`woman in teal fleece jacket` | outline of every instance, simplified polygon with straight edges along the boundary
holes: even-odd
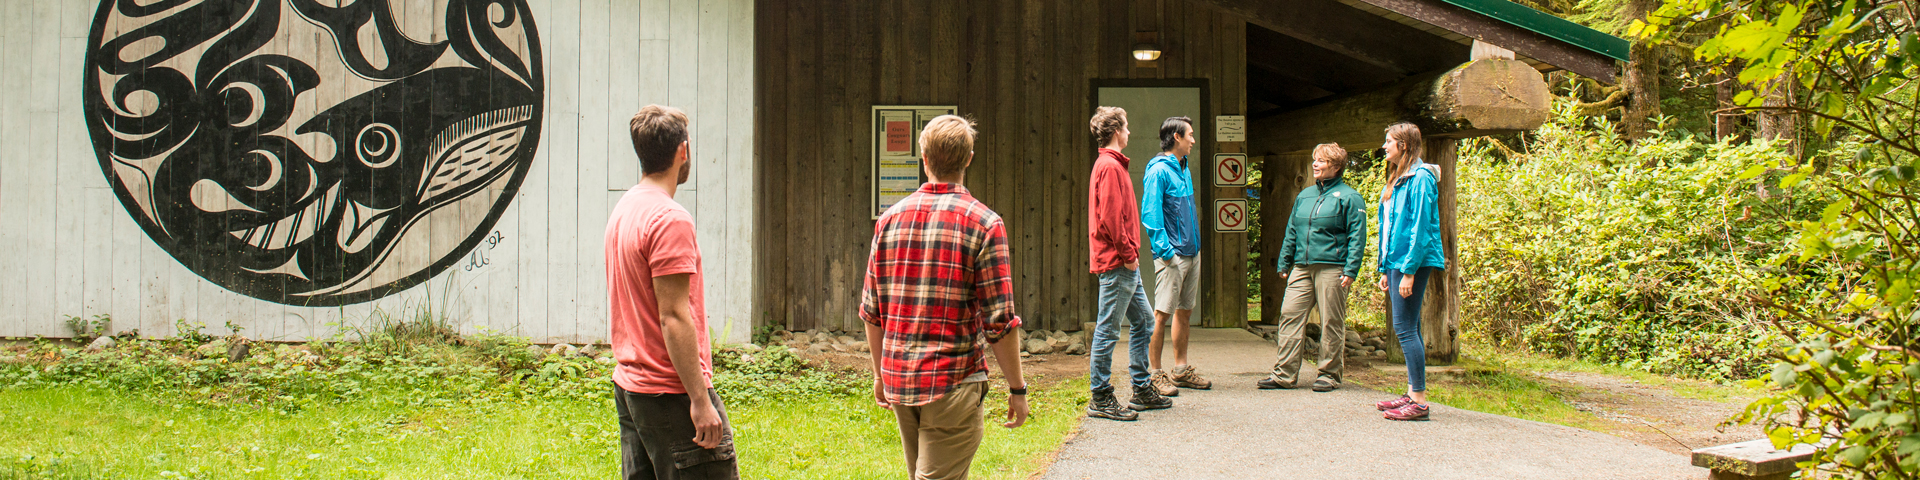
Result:
[[[1391,310],[1392,322],[1405,357],[1408,371],[1408,394],[1377,405],[1386,418],[1396,420],[1426,420],[1428,415],[1425,375],[1425,353],[1420,314],[1427,279],[1446,268],[1438,219],[1437,186],[1438,166],[1426,164],[1418,157],[1425,147],[1419,129],[1410,123],[1398,123],[1387,128],[1384,146],[1388,162],[1387,182],[1381,193],[1379,235],[1379,269],[1383,274],[1379,287],[1385,291]]]
[[[1276,266],[1286,285],[1276,331],[1277,361],[1269,378],[1256,382],[1260,389],[1296,388],[1299,381],[1300,365],[1305,349],[1305,323],[1311,310],[1319,310],[1321,324],[1316,378],[1312,385],[1313,391],[1324,392],[1340,388],[1344,373],[1344,338],[1347,297],[1354,278],[1360,276],[1367,240],[1367,202],[1358,192],[1344,182],[1343,175],[1348,153],[1336,143],[1318,145],[1313,151],[1312,171],[1315,183],[1302,190],[1294,200]]]

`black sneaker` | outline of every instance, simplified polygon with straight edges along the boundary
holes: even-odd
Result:
[[[1173,406],[1173,401],[1169,398],[1161,395],[1150,385],[1145,386],[1137,386],[1133,388],[1133,395],[1130,401],[1130,405],[1133,409],[1142,411],[1146,410],[1161,409],[1168,408]]]
[[[1131,409],[1120,405],[1114,397],[1112,388],[1110,387],[1103,391],[1099,390],[1093,391],[1087,409],[1087,416],[1095,418],[1102,418],[1120,421],[1133,421],[1137,419],[1137,413]]]
[[[1282,384],[1276,381],[1271,377],[1260,379],[1256,384],[1259,389],[1291,389],[1296,388],[1295,385],[1289,384]]]
[[[1324,377],[1316,379],[1312,386],[1312,390],[1316,392],[1328,392],[1339,388],[1339,384],[1327,378]]]

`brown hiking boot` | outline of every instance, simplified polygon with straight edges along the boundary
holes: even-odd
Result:
[[[1171,377],[1163,370],[1154,370],[1150,379],[1150,384],[1159,395],[1170,397],[1178,395],[1179,391]]]
[[[1175,366],[1171,373],[1173,383],[1179,387],[1204,390],[1211,388],[1211,382],[1203,378],[1197,373],[1197,369],[1189,365]]]
[[[1093,390],[1087,409],[1087,416],[1095,418],[1103,418],[1120,421],[1135,421],[1138,416],[1135,411],[1119,404],[1114,394],[1113,388],[1109,386],[1102,390]]]

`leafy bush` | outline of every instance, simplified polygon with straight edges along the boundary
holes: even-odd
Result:
[[[1914,180],[1920,176],[1920,98],[1913,81],[1920,76],[1920,1],[1666,0],[1658,12],[1632,28],[1647,40],[1684,44],[1690,32],[1711,32],[1692,49],[1697,60],[1721,67],[1737,81],[1736,109],[1810,122],[1806,131],[1781,132],[1791,138],[1807,136],[1813,153],[1807,165],[1750,164],[1739,178],[1760,178],[1760,185],[1809,185],[1836,193],[1816,218],[1793,222],[1792,254],[1771,261],[1755,298],[1781,318],[1768,325],[1784,347],[1772,351],[1774,395],[1755,401],[1736,421],[1764,424],[1776,448],[1806,443],[1826,445],[1800,466],[1810,478],[1818,473],[1847,478],[1920,478],[1920,321],[1920,250],[1920,194]],[[1761,176],[1780,169],[1787,175],[1774,182]]]
[[[1776,315],[1753,297],[1764,291],[1762,268],[1791,249],[1791,221],[1815,219],[1834,193],[1814,186],[1786,189],[1740,178],[1753,165],[1789,166],[1795,162],[1769,142],[1709,143],[1695,137],[1656,132],[1657,137],[1628,145],[1603,118],[1584,118],[1563,102],[1555,119],[1537,131],[1526,153],[1503,159],[1488,142],[1465,141],[1459,164],[1459,241],[1465,334],[1485,341],[1655,371],[1724,380],[1754,378],[1762,372],[1767,345],[1762,324]]]
[[[95,352],[47,341],[16,348],[18,360],[0,364],[0,389],[76,386],[180,396],[192,402],[250,404],[289,413],[313,404],[376,398],[407,405],[432,405],[477,398],[500,400],[539,398],[602,401],[610,396],[612,364],[608,358],[551,355],[522,338],[484,334],[443,341],[439,334],[395,341],[383,332],[367,335],[385,340],[370,342],[327,341],[305,345],[255,344],[254,354],[239,362],[228,361],[224,338],[200,345],[180,340],[127,339],[111,349]],[[758,352],[726,347],[714,349],[715,387],[728,402],[752,402],[858,393],[865,381],[857,374],[830,371],[807,363],[782,346]]]
[[[836,371],[815,366],[798,357],[792,349],[777,345],[756,352],[738,348],[718,349],[714,352],[714,387],[728,404],[791,400],[827,395],[855,395],[865,392],[865,388],[871,385],[871,375],[865,372]]]

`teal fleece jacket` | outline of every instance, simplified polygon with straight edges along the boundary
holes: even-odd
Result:
[[[1438,166],[1426,164],[1417,158],[1404,174],[1391,182],[1392,196],[1380,204],[1379,272],[1391,270],[1413,275],[1421,266],[1445,270],[1446,264],[1438,219],[1437,188]]]
[[[1278,255],[1277,266],[1282,272],[1294,265],[1313,264],[1328,264],[1343,265],[1344,276],[1357,278],[1365,252],[1367,237],[1367,205],[1360,194],[1345,183],[1340,176],[1313,184],[1301,191],[1294,201],[1282,246]]]

